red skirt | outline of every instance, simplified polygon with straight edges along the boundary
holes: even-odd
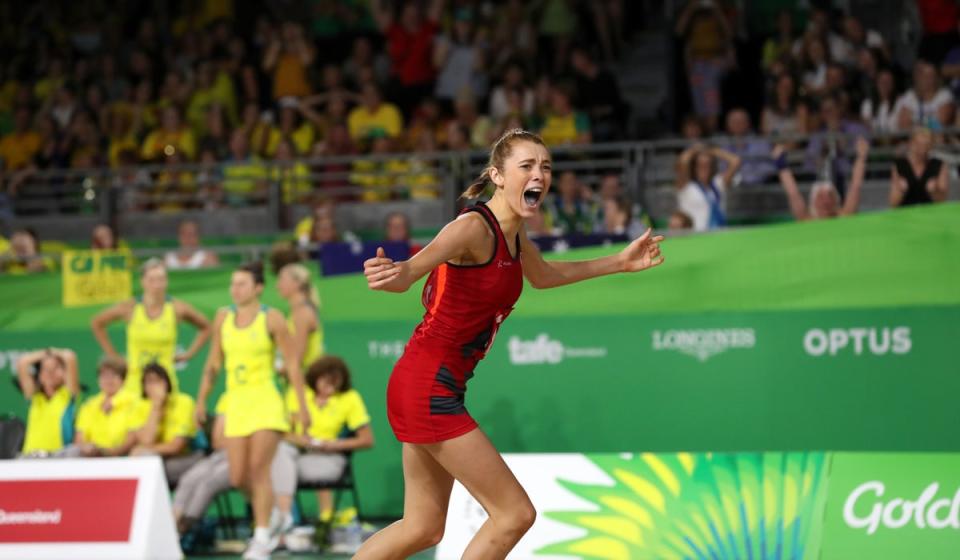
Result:
[[[415,339],[409,343],[392,371],[387,390],[387,405],[388,419],[397,439],[402,442],[421,444],[434,443],[451,439],[467,433],[478,426],[465,408],[466,383],[473,375],[476,360],[463,358],[461,349],[450,346],[426,344]]]

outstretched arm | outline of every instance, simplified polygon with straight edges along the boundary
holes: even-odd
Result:
[[[364,262],[364,273],[371,289],[399,293],[403,292],[425,275],[444,262],[467,255],[478,255],[476,260],[481,263],[486,257],[483,252],[489,252],[489,231],[481,218],[473,213],[467,213],[447,224],[427,246],[408,261],[395,262],[384,255],[382,248],[378,248],[377,256]]]
[[[777,145],[772,153],[772,158],[776,161],[779,168],[778,176],[781,184],[787,196],[791,212],[796,220],[801,221],[811,219],[807,207],[799,190],[794,176],[791,170],[779,159],[785,155],[785,148],[781,145]]]
[[[870,145],[868,141],[863,137],[859,137],[856,142],[856,157],[852,172],[850,184],[844,204],[840,211],[840,215],[851,215],[857,212],[859,206],[862,188],[866,171],[866,163]]]
[[[524,275],[533,287],[539,289],[552,288],[618,272],[636,272],[660,265],[664,260],[659,247],[659,242],[663,241],[663,236],[652,236],[652,230],[648,230],[618,253],[585,261],[545,261],[536,245],[530,241],[524,228],[521,233],[521,255]]]

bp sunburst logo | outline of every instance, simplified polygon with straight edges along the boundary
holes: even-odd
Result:
[[[580,528],[586,533],[579,537],[543,547],[537,553],[572,555],[587,559],[621,560],[662,559],[802,559],[814,557],[821,528],[821,512],[825,498],[825,454],[797,452],[788,453],[587,455],[589,459],[609,477],[613,485],[584,484],[558,480],[560,485],[591,504],[593,509],[545,512],[547,518]]]

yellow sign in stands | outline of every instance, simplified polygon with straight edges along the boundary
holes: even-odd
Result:
[[[110,251],[98,250],[96,251],[65,251],[62,256],[63,286],[63,306],[70,307],[93,305],[115,302],[132,297],[132,280],[133,258],[129,250]]]

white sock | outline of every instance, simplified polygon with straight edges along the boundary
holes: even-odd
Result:
[[[286,527],[292,526],[293,522],[293,517],[291,512],[285,512],[283,514],[281,526]]]
[[[270,532],[269,528],[265,527],[256,527],[254,531],[254,540],[262,542],[266,542],[270,540]]]

